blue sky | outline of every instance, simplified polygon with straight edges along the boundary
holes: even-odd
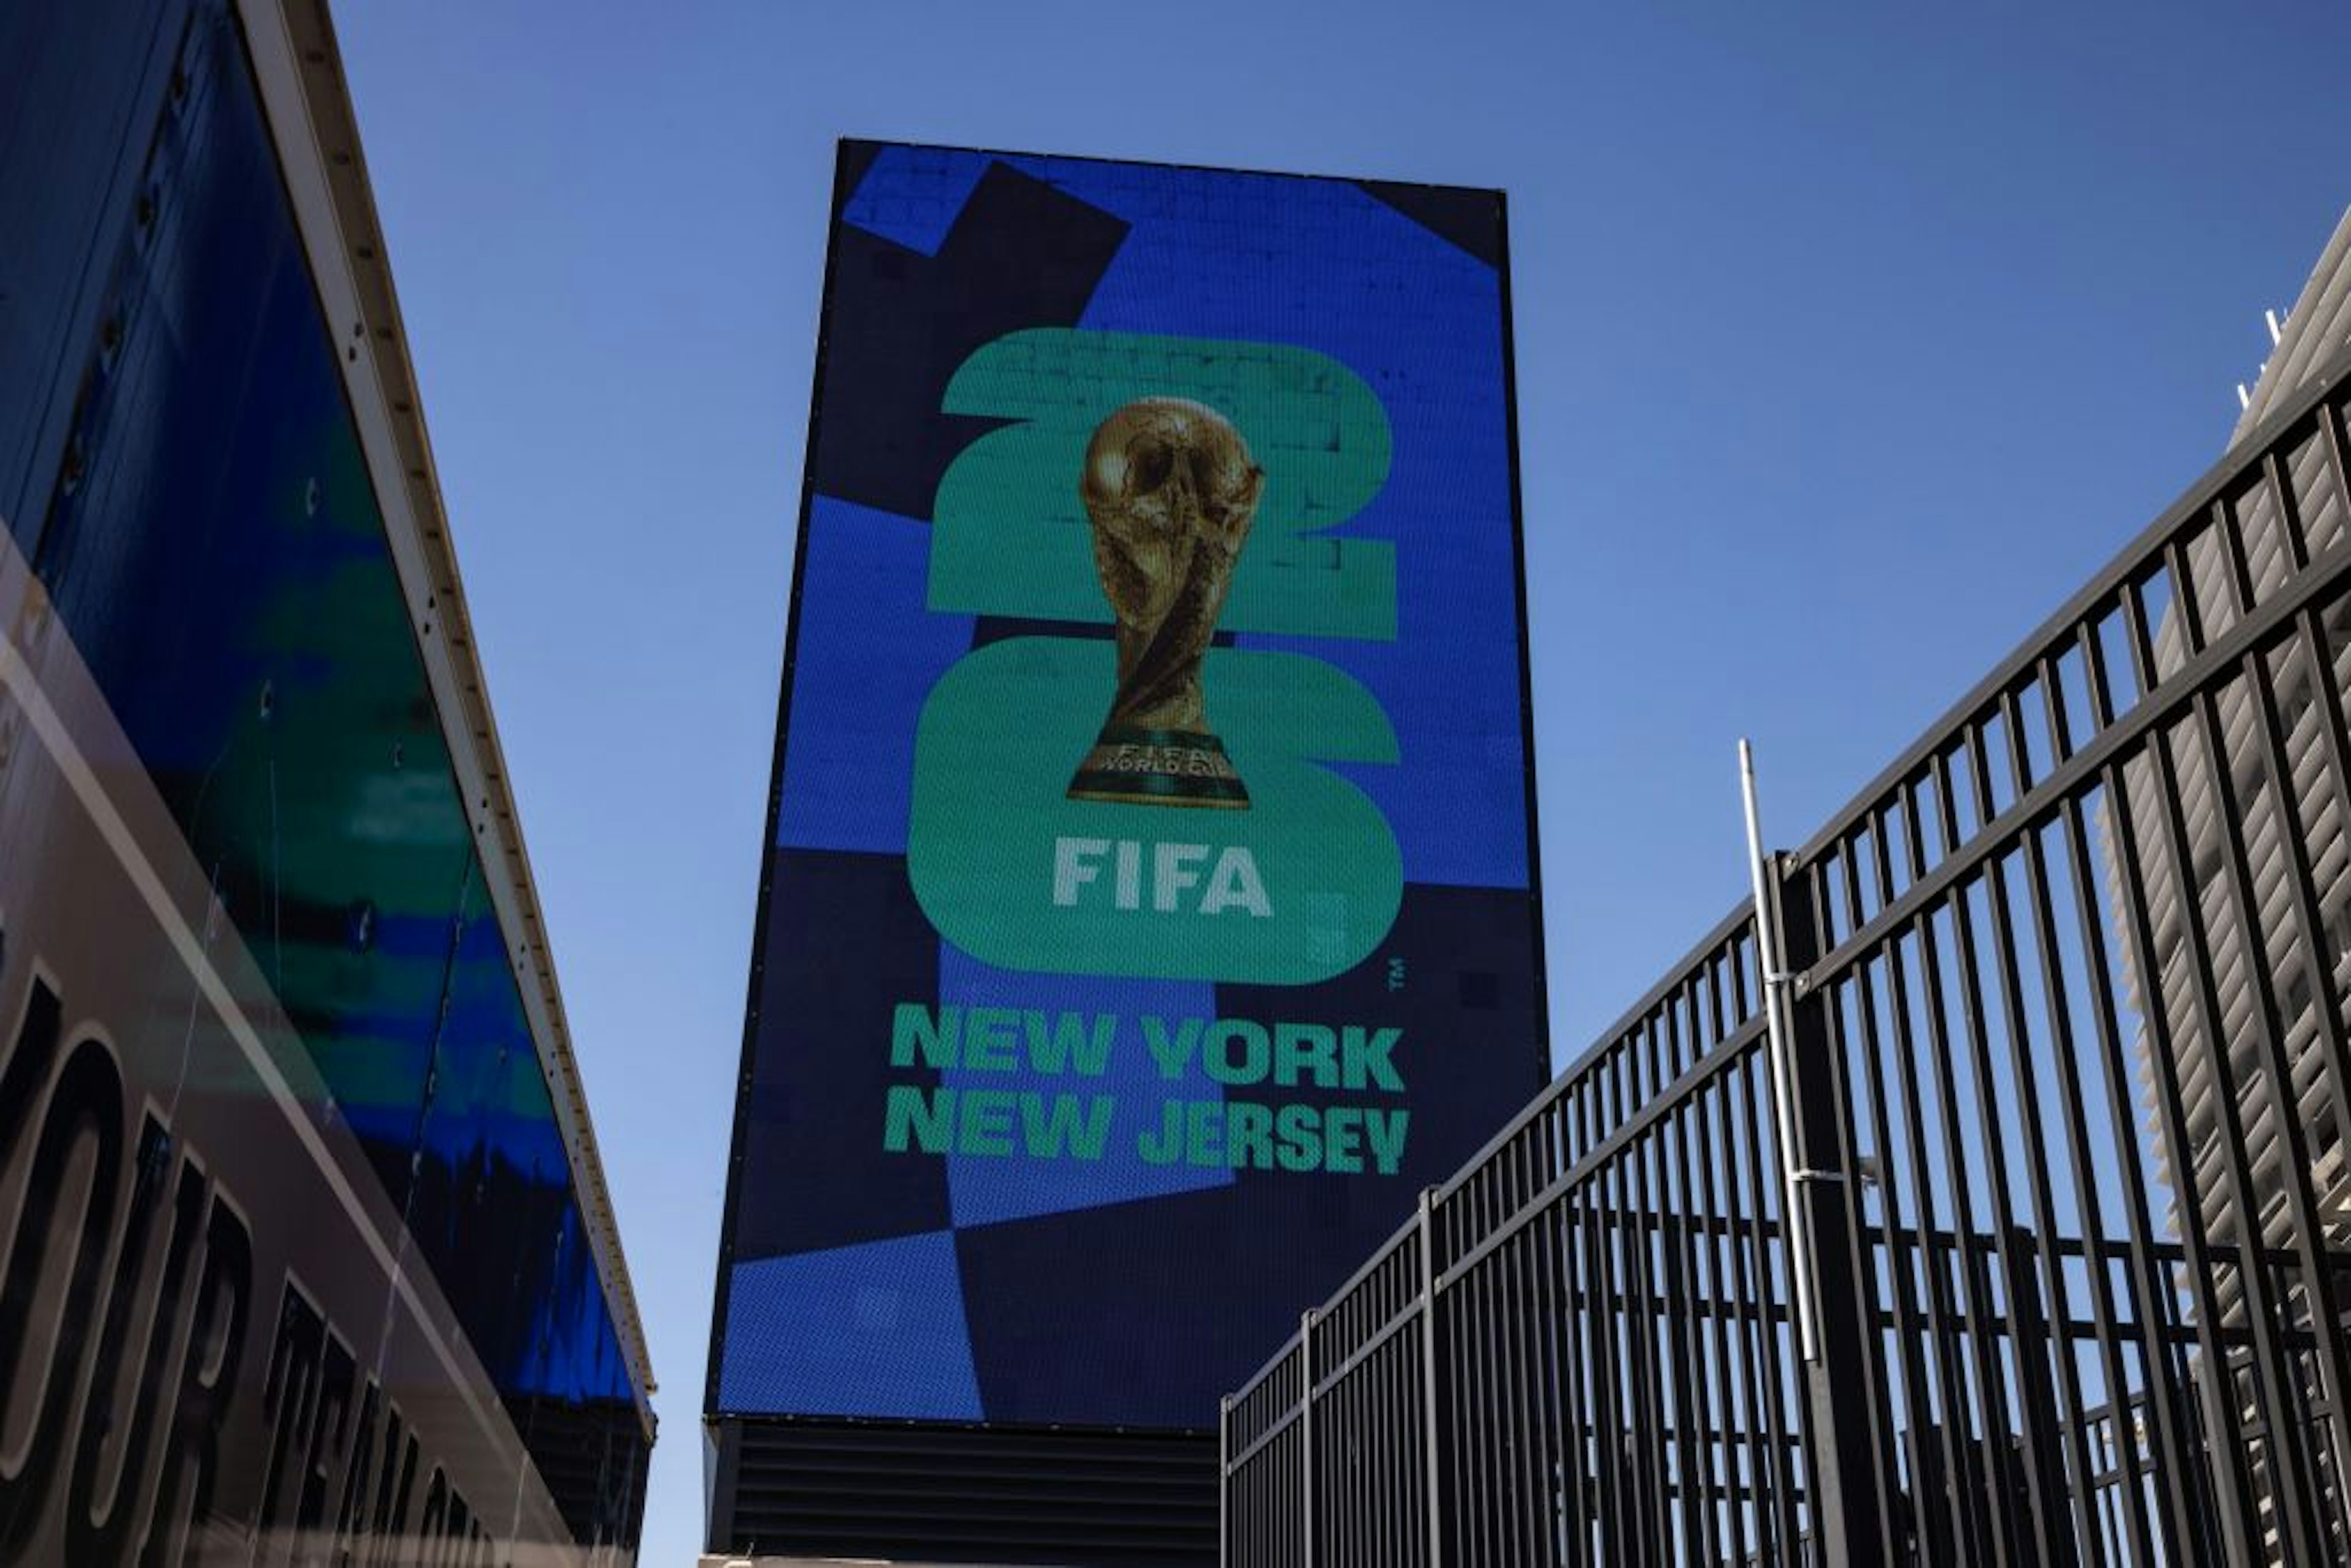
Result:
[[[1168,8],[1065,4],[398,5],[335,6],[463,570],[663,1392],[644,1561],[685,1561],[700,1542],[699,1404],[806,420],[834,137],[852,135],[1497,186],[1510,193],[1522,476],[1555,1060],[1573,1056],[1738,898],[1746,882],[1733,743],[1756,738],[1770,837],[1798,842],[2213,460],[2267,346],[2262,309],[2289,304],[2351,192],[2351,100],[2340,89],[2351,9],[2325,5],[1982,6],[1201,4]]]

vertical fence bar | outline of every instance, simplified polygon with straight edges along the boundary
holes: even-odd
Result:
[[[1862,955],[1847,980],[1855,998],[1855,1038],[1846,1042],[1834,1008],[1824,1004],[1830,1031],[1846,1058],[1860,1050],[1860,1091],[1866,1092],[1866,1120],[1857,1106],[1845,1132],[1845,1141],[1866,1130],[1878,1160],[1878,1242],[1886,1250],[1886,1276],[1893,1289],[1895,1365],[1902,1378],[1902,1402],[1911,1434],[1911,1519],[1924,1562],[1937,1565],[1951,1561],[1951,1542],[1945,1538],[1929,1499],[1918,1498],[1918,1474],[1925,1453],[1917,1423],[1928,1390],[1922,1333],[1911,1310],[1911,1256],[1928,1228],[1928,1217],[1906,1228],[1899,1199],[1901,1164],[1895,1158],[1878,1029],[1876,985],[1868,974],[1875,955]],[[1860,883],[1853,853],[1844,853],[1843,865],[1849,907],[1860,908]],[[1916,1174],[1923,1200],[1928,1178],[1923,1168]],[[1860,1209],[1860,1192],[1854,1191],[1855,1214]],[[1876,1336],[1876,1323],[1869,1323],[1865,1332]]]
[[[1802,1530],[1798,1510],[1801,1502],[1810,1513],[1809,1473],[1800,1488],[1796,1467],[1802,1426],[1790,1427],[1783,1390],[1785,1346],[1792,1333],[1783,1338],[1780,1325],[1785,1317],[1773,1280],[1770,1256],[1776,1239],[1784,1249],[1785,1223],[1773,1229],[1768,1207],[1771,1186],[1762,1167],[1768,1119],[1759,1111],[1758,1072],[1749,1064],[1731,1077],[1741,1124],[1736,1147],[1749,1241],[1740,1253],[1740,1289],[1754,1304],[1755,1335],[1748,1371],[1756,1401],[1763,1412],[1766,1469],[1760,1474],[1770,1489],[1769,1503],[1758,1505],[1776,1548],[1766,1559],[1792,1563],[1798,1556]]]
[[[1582,1568],[1587,1562],[1596,1518],[1591,1476],[1588,1437],[1591,1413],[1598,1395],[1589,1376],[1591,1328],[1597,1314],[1589,1309],[1593,1296],[1583,1239],[1591,1233],[1580,1196],[1571,1193],[1562,1207],[1563,1222],[1560,1250],[1567,1288],[1563,1322],[1566,1370],[1562,1397],[1566,1530],[1571,1548],[1566,1554],[1568,1568]]]
[[[1674,1379],[1678,1428],[1673,1447],[1675,1479],[1682,1505],[1684,1562],[1711,1555],[1712,1522],[1717,1511],[1714,1467],[1708,1434],[1714,1421],[1706,1383],[1707,1358],[1698,1239],[1704,1217],[1696,1209],[1689,1147],[1693,1102],[1682,1101],[1660,1131],[1664,1184],[1673,1195],[1666,1211],[1666,1264],[1673,1314]],[[1672,1077],[1678,1080],[1687,1062],[1695,1060],[1696,1045],[1686,1010],[1690,1002],[1686,986],[1669,1001],[1665,1024]]]
[[[1313,1344],[1317,1312],[1311,1308],[1301,1312],[1300,1334],[1300,1441],[1301,1482],[1299,1511],[1301,1545],[1301,1568],[1318,1568],[1318,1542],[1319,1483],[1314,1437],[1317,1392]]]
[[[1233,1555],[1231,1540],[1230,1497],[1232,1487],[1231,1455],[1231,1425],[1235,1398],[1228,1393],[1220,1398],[1217,1432],[1218,1508],[1217,1538],[1217,1559],[1220,1568],[1231,1568]]]
[[[2194,1453],[2185,1423],[2191,1417],[2182,1400],[2184,1364],[2168,1339],[2175,1296],[2164,1284],[2153,1233],[2154,1215],[2140,1157],[2126,1046],[2116,1003],[2106,931],[2102,929],[2085,816],[2085,793],[2068,797],[2063,816],[2067,870],[2075,890],[2077,936],[2091,979],[2088,989],[2110,1125],[2105,1130],[2117,1149],[2127,1237],[2126,1282],[2134,1301],[2137,1352],[2145,1373],[2146,1402],[2154,1424],[2156,1477],[2162,1490],[2161,1551],[2166,1563],[2189,1562],[2204,1554],[2194,1479]],[[2117,717],[2105,649],[2093,620],[2086,620],[2076,632],[2093,737]],[[2303,559],[2298,538],[2289,529],[2297,562]],[[2101,796],[2110,814],[2116,805],[2110,794]],[[2104,790],[2103,772],[2093,782]]]
[[[1438,1189],[1427,1186],[1420,1192],[1417,1211],[1417,1234],[1421,1364],[1420,1432],[1423,1458],[1427,1568],[1443,1568],[1445,1558],[1440,1447],[1438,1340],[1437,1323],[1436,1206]]]
[[[2142,1466],[2138,1423],[2130,1416],[2117,1303],[2104,1247],[2108,1231],[2090,1135],[2077,1031],[2064,960],[2063,934],[2057,921],[2043,823],[2033,823],[2025,836],[2025,873],[2035,944],[2043,977],[2044,1009],[2050,1020],[2052,1052],[2058,1069],[2067,1154],[2083,1233],[2095,1335],[2118,1471],[2121,1509],[2132,1562],[2150,1562],[2154,1528],[2138,1479]],[[2038,667],[2056,756],[2069,758],[2075,747],[2054,661],[2043,659]],[[2088,995],[2101,978],[2086,971],[2088,953],[2082,952],[2084,994]],[[2087,892],[2075,879],[2065,883],[2067,898],[2077,905]]]
[[[1994,1212],[1989,1215],[2001,1292],[2008,1309],[2005,1325],[2010,1372],[2003,1385],[2014,1399],[2016,1431],[2011,1434],[2005,1423],[1986,1437],[1995,1444],[1993,1476],[2004,1481],[2012,1449],[2021,1449],[2022,1474],[2034,1539],[2020,1554],[2030,1561],[2063,1562],[2064,1468],[2048,1428],[2045,1356],[2035,1377],[2030,1357],[2039,1345],[2039,1312],[2020,1311],[2018,1303],[2033,1291],[2030,1283],[2033,1235],[2014,1223],[2015,1191],[2000,1117],[1991,1032],[1991,1014],[1984,994],[1982,946],[1978,942],[1970,893],[1983,889],[1989,925],[1995,902],[1985,876],[1955,887],[1950,905],[1970,1061],[1980,1111],[1990,1108],[1982,1125]],[[1986,749],[1987,727],[1976,726],[1969,733],[1965,782],[1978,823],[1990,824],[1998,814]],[[1994,924],[1987,937],[1998,969],[2001,928]]]
[[[1528,1354],[1528,1323],[1520,1287],[1523,1273],[1523,1230],[1493,1254],[1488,1269],[1499,1306],[1496,1351],[1502,1374],[1503,1393],[1499,1427],[1507,1445],[1503,1458],[1506,1493],[1510,1499],[1510,1522],[1506,1539],[1511,1559],[1522,1559],[1530,1549],[1534,1531],[1530,1462],[1532,1424],[1529,1408],[1533,1395]],[[1522,1140],[1513,1140],[1500,1151],[1504,1207],[1508,1213],[1522,1212],[1531,1194],[1525,1176]]]
[[[2295,1458],[2290,1355],[2286,1346],[2283,1305],[2276,1297],[2262,1229],[2262,1209],[2242,1122],[2242,1102],[2225,1029],[2225,1009],[2219,994],[2213,954],[2200,910],[2190,906],[2181,915],[2199,1040],[2204,1044],[2218,1086],[2219,1129],[2235,1224],[2241,1300],[2253,1318],[2252,1355],[2258,1407],[2265,1413],[2272,1463],[2268,1469],[2281,1493],[2272,1516],[2292,1563],[2312,1562],[2318,1523],[2306,1477]],[[2186,818],[2181,787],[2166,737],[2158,731],[2147,753],[2155,764],[2159,833],[2175,888],[2194,889],[2203,882],[2194,872],[2191,831]],[[2224,1369],[2207,1366],[2207,1376],[2219,1377]],[[2203,1225],[2201,1215],[2190,1217],[2190,1224]]]
[[[1863,1258],[1844,1143],[1853,1110],[1842,1089],[1823,989],[1815,985],[1792,999],[1787,1071],[1792,1144],[1782,1153],[1790,1169],[1809,1257],[1792,1257],[1792,1270],[1811,1269],[1815,1288],[1816,1354],[1802,1367],[1813,1439],[1810,1463],[1814,1523],[1825,1563],[1890,1563],[1896,1549],[1907,1551],[1892,1516],[1896,1482],[1888,1469],[1890,1454],[1876,1429],[1885,1383],[1878,1354],[1875,1277]],[[1810,876],[1783,857],[1773,857],[1773,920],[1789,987],[1822,957],[1822,925]]]
[[[2074,885],[2076,933],[2091,978],[2088,987],[2109,1121],[2103,1133],[2115,1142],[2127,1234],[2126,1282],[2133,1301],[2133,1321],[2156,1450],[2152,1458],[2163,1493],[2163,1507],[2157,1516],[2164,1562],[2193,1562],[2199,1554],[2191,1479],[2191,1450],[2183,1425],[2179,1360],[2168,1339],[2172,1293],[2166,1288],[2150,1229],[2152,1212],[2130,1108],[2135,1103],[2110,978],[2105,934],[2101,930],[2089,866],[2090,855],[2083,803],[2069,799],[2063,819],[2067,872]]]
[[[2258,760],[2268,783],[2288,894],[2287,906],[2298,943],[2289,944],[2289,957],[2296,951],[2317,1019],[2315,1047],[2338,1129],[2351,1110],[2351,1058],[2346,1058],[2346,1024],[2325,956],[2326,925],[2316,901],[2278,705],[2265,658],[2257,651],[2244,660],[2244,676],[2262,744]],[[2288,1071],[2276,1084],[2276,1103],[2283,1111],[2289,1157],[2295,1170],[2292,1206],[2309,1228],[2297,1239],[2305,1266],[2304,1298],[2315,1328],[2322,1391],[2325,1398],[2328,1448],[2339,1452],[2351,1433],[2346,1427],[2345,1399],[2351,1396],[2351,1352],[2345,1345],[2323,1218],[2308,1184],[2314,1163],[2299,1113],[2286,1054],[2286,1027],[2264,951],[2256,950],[2253,967],[2265,1016],[2275,1033],[2264,1040],[2273,1071]],[[2249,915],[2248,939],[2258,947],[2262,942],[2258,922]],[[2247,803],[2231,800],[2241,812]],[[2235,844],[2241,861],[2244,845]]]
[[[1794,1006],[1795,977],[1821,956],[1819,924],[1809,880],[1778,857],[1763,855],[1750,750],[1743,740],[1740,748],[1743,790],[1756,893],[1755,918],[1774,1067],[1786,1232],[1799,1319],[1798,1334],[1814,1448],[1808,1469],[1815,1525],[1826,1562],[1871,1563],[1886,1560],[1894,1542],[1880,1445],[1873,1440],[1875,1367],[1876,1313],[1860,1311],[1864,1267],[1859,1258],[1838,1117],[1851,1114],[1838,1092],[1822,999],[1817,993]]]
[[[2097,1531],[2090,1513],[2093,1468],[2086,1434],[2079,1421],[2061,1418],[2084,1408],[2078,1367],[2066,1337],[2072,1315],[2048,1155],[2038,1122],[2025,1119],[2035,1106],[2037,1088],[2032,1078],[2034,1041],[2022,976],[2021,946],[2011,912],[2011,853],[2033,829],[2028,821],[2020,822],[1986,858],[1984,882],[1991,950],[1999,988],[2009,1077],[2017,1107],[2032,1248],[2024,1257],[2027,1267],[2011,1277],[2011,1343],[2030,1424],[2038,1435],[2050,1495],[2070,1503],[2071,1536],[2055,1505],[2049,1510],[2054,1561],[2070,1563],[2086,1551],[2098,1562]],[[2014,799],[2021,801],[2029,791],[2028,747],[2013,689],[2000,699]]]
[[[1541,1441],[1538,1471],[1543,1496],[1539,1562],[1551,1565],[1559,1560],[1565,1511],[1565,1486],[1570,1471],[1562,1437],[1570,1428],[1570,1413],[1562,1407],[1567,1373],[1562,1329],[1567,1309],[1561,1298],[1565,1268],[1558,1240],[1566,1200],[1555,1197],[1546,1204],[1532,1227],[1536,1292],[1529,1304],[1539,1348],[1538,1423]],[[1542,1136],[1536,1179],[1539,1191],[1550,1188],[1554,1178],[1564,1172],[1562,1121],[1548,1113],[1541,1123]]]
[[[2116,1331],[2118,1316],[2101,1244],[2105,1233],[2093,1155],[2089,1148],[2084,1095],[2046,856],[2038,825],[2029,827],[2024,843],[2023,879],[2034,947],[2040,968],[2043,1007],[2050,1030],[2049,1052],[2058,1071],[2060,1116],[2076,1209],[2081,1220],[2095,1342],[2116,1453],[2116,1463],[2131,1484],[2122,1486],[2120,1502],[2133,1563],[2150,1561],[2150,1525],[2136,1479],[2139,1469],[2136,1423],[2128,1419],[2127,1379]],[[2079,1450],[2087,1427],[2067,1293],[2057,1293],[2061,1333],[2056,1350],[2074,1381],[2069,1387],[2069,1411]],[[2097,1488],[2096,1454],[2082,1456],[2083,1469],[2075,1483],[2078,1501],[2095,1506]],[[2085,1543],[2098,1562],[2106,1560],[2102,1537],[2092,1533]]]
[[[2193,1294],[2196,1338],[2204,1370],[2191,1383],[2203,1406],[2208,1444],[2224,1475],[2212,1478],[2221,1514],[2220,1532],[2231,1568],[2251,1563],[2259,1505],[2243,1444],[2225,1437],[2242,1422],[2229,1385],[2230,1353],[2217,1282],[2217,1259],[2201,1220],[2202,1186],[2190,1162],[2175,1173],[2186,1279]],[[2117,903],[2125,915],[2123,938],[2138,973],[2157,977],[2155,933],[2141,868],[2145,863],[2126,770],[2120,762],[2109,763],[2105,783],[2116,845]],[[2187,1096],[2179,1072],[2177,1046],[2159,992],[2145,1013],[2160,1130],[2168,1149],[2189,1148]]]
[[[2351,1372],[2325,1250],[2324,1229],[2311,1180],[2313,1161],[2298,1105],[2275,975],[2271,972],[2246,838],[2250,803],[2240,798],[2230,769],[2216,697],[2209,688],[2197,695],[2194,722],[2214,795],[2231,894],[2230,905],[2254,996],[2253,1039],[2283,1149],[2278,1175],[2285,1194],[2289,1226],[2287,1249],[2299,1266],[2310,1328],[2315,1332],[2320,1395],[2331,1411],[2330,1420],[2339,1418]],[[2297,1452],[2297,1483],[2320,1512],[2311,1547],[2322,1547],[2337,1533],[2325,1521],[2323,1480]],[[2294,1428],[2281,1439],[2299,1448],[2307,1435],[2299,1417],[2300,1401],[2282,1405],[2276,1418]],[[2252,1229],[2248,1246],[2262,1247],[2262,1222],[2256,1210],[2246,1217]],[[2292,811],[2291,794],[2276,803],[2281,813]],[[2280,834],[2299,831],[2281,819]]]
[[[1651,1207],[1646,1173],[1646,1139],[1632,1143],[1615,1163],[1618,1202],[1607,1218],[1614,1249],[1632,1311],[1619,1316],[1625,1328],[1621,1364],[1630,1387],[1630,1408],[1622,1432],[1614,1436],[1623,1448],[1625,1471],[1630,1482],[1632,1503],[1626,1531],[1617,1549],[1630,1563],[1657,1562],[1669,1528],[1663,1475],[1659,1474],[1663,1426],[1656,1379],[1659,1362],[1655,1330],[1658,1318],[1647,1239]]]

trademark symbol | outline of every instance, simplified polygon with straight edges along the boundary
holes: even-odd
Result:
[[[1391,957],[1387,963],[1386,988],[1390,992],[1401,991],[1405,986],[1405,965],[1403,957]]]

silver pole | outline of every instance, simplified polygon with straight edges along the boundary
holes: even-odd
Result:
[[[1301,1395],[1300,1423],[1303,1495],[1301,1508],[1303,1568],[1318,1568],[1317,1545],[1317,1476],[1314,1449],[1314,1420],[1315,1373],[1312,1348],[1313,1330],[1317,1313],[1310,1308],[1301,1313],[1300,1337]]]
[[[1788,998],[1795,977],[1785,969],[1774,902],[1768,896],[1767,861],[1762,846],[1756,782],[1750,742],[1742,737],[1739,748],[1755,912],[1758,954],[1767,1019],[1767,1040],[1777,1145],[1782,1180],[1783,1230],[1789,1241],[1791,1275],[1802,1360],[1817,1364],[1820,1355],[1812,1281],[1810,1228],[1802,1205],[1790,1080],[1791,1033]]]
[[[1436,1278],[1434,1210],[1437,1187],[1424,1187],[1419,1197],[1418,1218],[1422,1364],[1423,1456],[1426,1492],[1427,1568],[1443,1568],[1444,1527],[1440,1467]]]
[[[1229,1497],[1232,1486],[1230,1428],[1235,1397],[1228,1394],[1221,1397],[1218,1420],[1218,1527],[1217,1559],[1218,1568],[1229,1568],[1231,1562],[1231,1529]]]

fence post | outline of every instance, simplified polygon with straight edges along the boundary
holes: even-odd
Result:
[[[1792,855],[1773,854],[1769,888],[1783,972],[1766,980],[1784,988],[1787,1021],[1787,1117],[1793,1145],[1782,1151],[1802,1223],[1784,1229],[1804,1239],[1806,1256],[1791,1256],[1791,1269],[1809,1270],[1814,1317],[1813,1356],[1802,1368],[1812,1446],[1808,1456],[1812,1511],[1824,1563],[1859,1565],[1906,1560],[1907,1542],[1894,1541],[1881,1486],[1872,1391],[1877,1385],[1875,1308],[1864,1314],[1864,1288],[1874,1297],[1875,1276],[1863,1269],[1856,1248],[1857,1191],[1846,1162],[1848,1107],[1840,1087],[1825,993],[1804,988],[1803,977],[1823,956],[1812,884]]]
[[[1231,1419],[1235,1401],[1233,1394],[1226,1394],[1220,1397],[1217,1433],[1217,1475],[1218,1486],[1217,1562],[1220,1568],[1230,1568],[1232,1555],[1229,1499],[1232,1486],[1231,1459]]]
[[[1418,1212],[1422,1371],[1422,1405],[1428,1568],[1443,1568],[1444,1548],[1438,1371],[1438,1339],[1436,1319],[1437,1309],[1434,1209],[1437,1189],[1432,1186],[1420,1191]]]
[[[1312,1338],[1316,1312],[1310,1308],[1301,1314],[1300,1335],[1301,1409],[1300,1413],[1301,1484],[1300,1513],[1301,1523],[1301,1568],[1317,1568],[1317,1493],[1313,1431],[1313,1413],[1315,1379]]]

